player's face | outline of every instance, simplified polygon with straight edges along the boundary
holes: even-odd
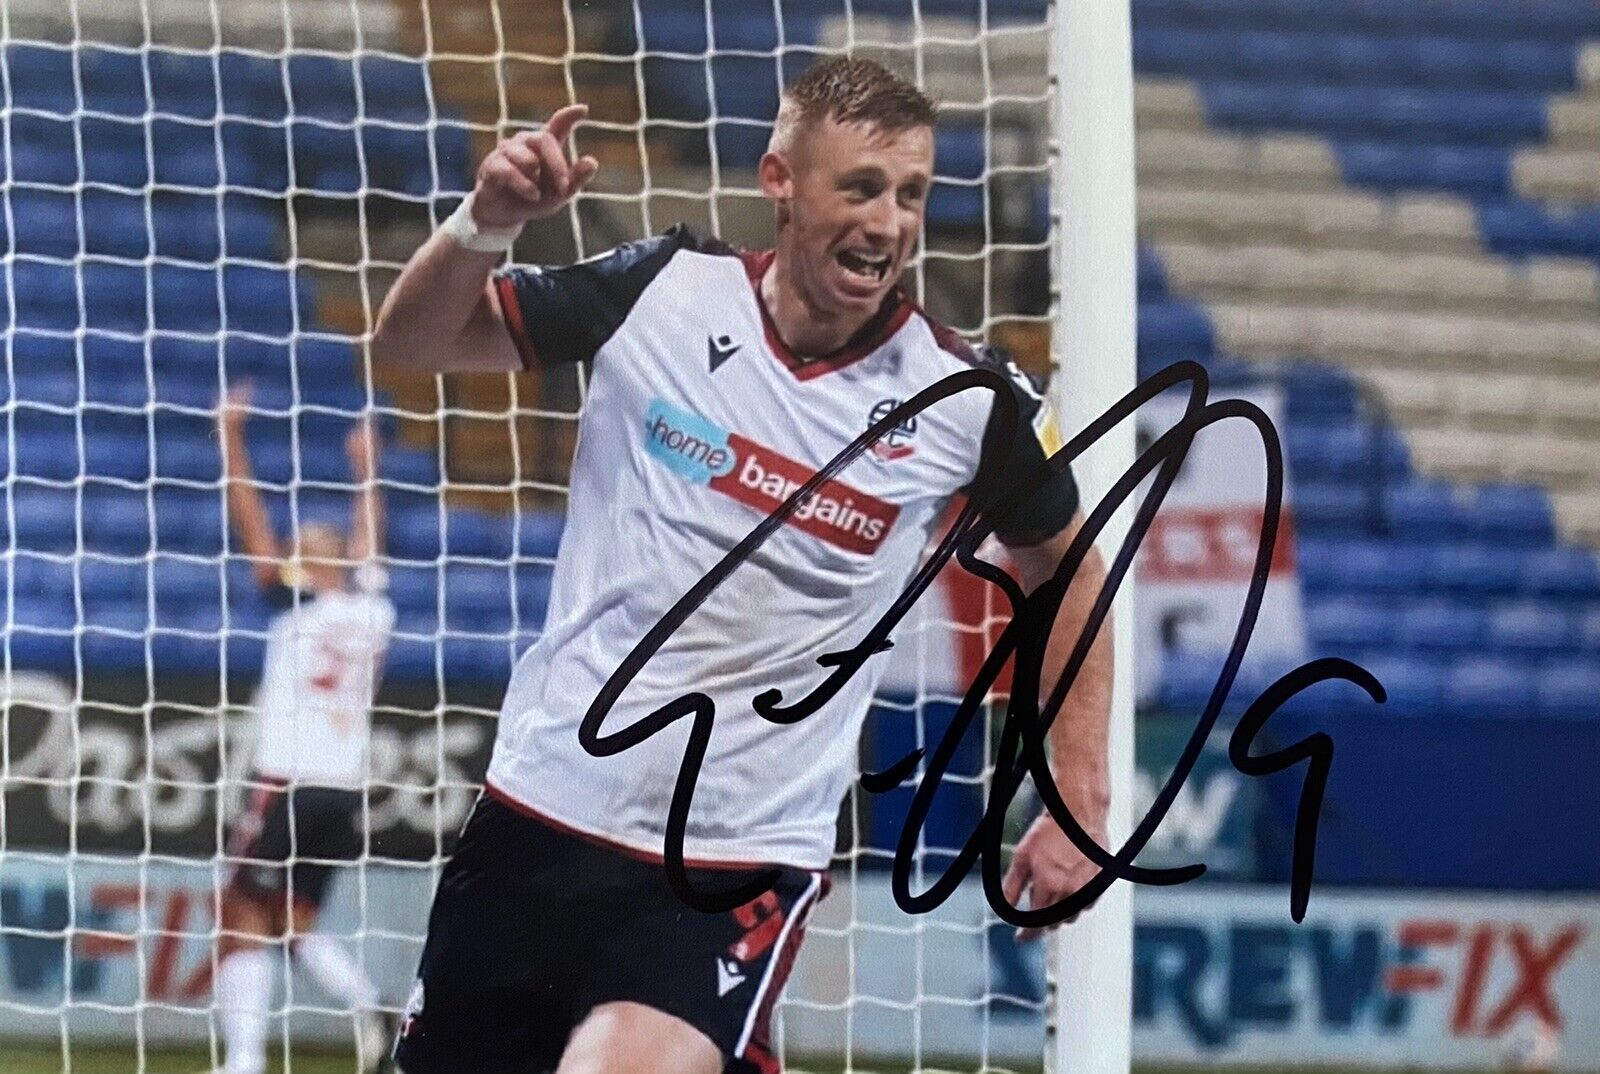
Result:
[[[899,279],[920,235],[933,167],[933,131],[925,126],[889,132],[876,125],[835,122],[830,116],[804,132],[795,155],[790,213],[795,280],[811,306],[825,312],[870,316]]]

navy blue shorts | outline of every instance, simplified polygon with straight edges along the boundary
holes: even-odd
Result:
[[[401,1027],[394,1057],[404,1074],[536,1074],[556,1068],[571,1031],[598,1005],[619,1000],[640,1003],[675,1016],[699,1029],[726,1055],[730,1072],[777,1072],[767,1035],[770,1017],[799,947],[807,917],[825,889],[825,875],[786,867],[775,889],[729,913],[709,914],[686,907],[670,887],[660,862],[566,828],[494,796],[493,790],[479,800],[437,888],[418,974]],[[722,870],[690,869],[691,880],[702,891],[727,886],[741,878]]]
[[[267,906],[286,909],[291,901],[320,909],[337,868],[360,857],[364,846],[361,831],[363,796],[359,790],[307,785],[291,786],[276,778],[254,775],[245,810],[231,825],[226,855],[233,867],[230,884],[233,889]]]

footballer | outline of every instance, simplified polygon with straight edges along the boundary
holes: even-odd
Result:
[[[913,85],[869,60],[823,58],[785,90],[758,182],[775,209],[775,247],[744,252],[680,226],[566,267],[497,267],[526,221],[558,212],[597,172],[594,158],[567,159],[566,138],[587,112],[581,104],[558,110],[541,130],[504,139],[482,163],[472,195],[412,257],[384,302],[372,341],[374,360],[392,369],[518,371],[578,362],[592,365],[572,475],[569,508],[544,633],[519,661],[507,688],[485,789],[442,876],[394,1058],[406,1074],[710,1074],[778,1070],[768,1035],[770,1017],[827,878],[839,806],[857,771],[859,734],[884,663],[875,657],[813,716],[784,726],[759,716],[750,699],[773,687],[797,699],[828,674],[816,657],[853,643],[901,592],[952,498],[965,493],[986,460],[1016,492],[988,519],[1030,589],[1052,576],[1082,521],[1072,476],[1045,466],[1057,439],[1042,397],[1005,357],[970,345],[915,306],[900,284],[922,227],[934,166],[934,105]],[[579,724],[611,675],[669,609],[788,496],[893,406],[953,373],[978,367],[1000,373],[1018,405],[1016,428],[1003,436],[992,390],[950,395],[826,482],[694,612],[627,685],[608,720],[621,728],[694,690],[714,699],[716,718],[690,813],[683,851],[696,889],[728,885],[728,869],[777,868],[776,887],[730,913],[690,910],[671,890],[662,861],[666,821],[688,731],[681,722],[613,757],[594,757],[580,745]],[[1054,771],[1064,798],[1089,833],[1105,844],[1110,633],[1103,627],[1050,732]],[[1021,840],[1005,883],[1009,897],[1043,907],[1080,888],[1096,871],[1046,815]],[[1103,562],[1092,555],[1067,591],[1046,656],[1045,691],[1064,665],[1104,579]]]

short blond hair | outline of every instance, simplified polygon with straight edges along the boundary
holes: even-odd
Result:
[[[868,123],[890,132],[935,125],[935,103],[912,82],[875,61],[841,55],[820,59],[784,90],[768,149],[784,153],[793,149],[798,132],[829,117],[839,123]]]

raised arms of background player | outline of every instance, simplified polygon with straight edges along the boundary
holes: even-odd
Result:
[[[288,554],[272,527],[252,469],[244,431],[248,419],[252,393],[248,384],[231,389],[218,407],[218,425],[229,516],[232,527],[239,538],[259,586],[270,590],[282,583]],[[380,551],[384,538],[385,516],[383,499],[376,478],[379,449],[377,437],[369,422],[360,421],[348,432],[345,446],[357,492],[353,495],[347,547],[337,551],[357,565],[367,561]]]
[[[481,371],[515,371],[524,365],[507,327],[489,275],[502,259],[502,254],[469,251],[441,230],[429,238],[410,259],[386,297],[375,324],[370,348],[374,362],[424,372]],[[569,163],[565,144],[572,130],[587,114],[587,105],[577,104],[558,110],[539,132],[521,132],[501,141],[479,166],[473,195],[472,216],[482,229],[514,228],[557,212],[590,181],[599,163],[589,155]]]

